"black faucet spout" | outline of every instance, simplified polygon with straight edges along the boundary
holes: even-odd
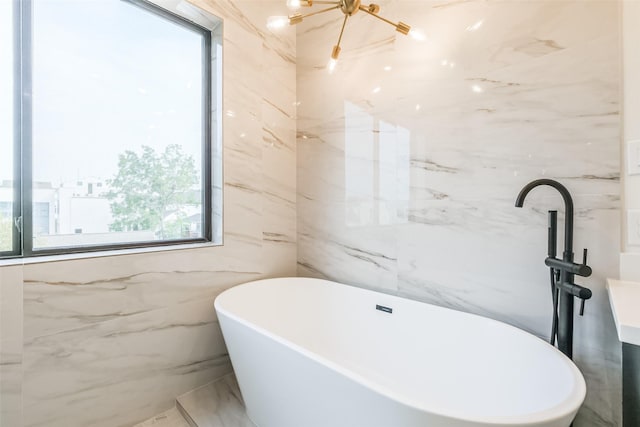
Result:
[[[564,243],[565,257],[570,254],[572,259],[573,253],[573,201],[569,191],[565,186],[555,180],[547,179],[538,179],[527,184],[520,192],[517,197],[515,206],[521,208],[524,204],[524,200],[531,190],[539,186],[546,185],[555,188],[561,195],[564,201],[565,209],[565,224]]]

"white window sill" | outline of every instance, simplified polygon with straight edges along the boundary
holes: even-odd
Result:
[[[0,267],[7,266],[24,265],[63,261],[107,257],[151,253],[206,248],[222,246],[222,243],[208,242],[206,243],[191,243],[176,245],[160,246],[102,251],[65,254],[17,258],[13,258],[0,260]]]

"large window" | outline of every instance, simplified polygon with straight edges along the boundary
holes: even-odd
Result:
[[[210,31],[142,0],[0,0],[0,58],[14,58],[0,63],[0,256],[28,256],[53,253],[211,241],[212,235],[212,106],[212,44]]]

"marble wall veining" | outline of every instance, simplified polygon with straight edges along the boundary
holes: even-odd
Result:
[[[513,206],[521,186],[538,177],[556,178],[569,188],[575,199],[575,248],[578,258],[587,246],[594,275],[583,282],[594,290],[594,298],[587,302],[585,316],[576,320],[575,357],[588,382],[588,396],[575,427],[620,426],[620,354],[604,286],[606,277],[617,277],[620,221],[620,39],[619,1],[421,1],[381,0],[382,15],[422,28],[428,38],[421,42],[398,34],[394,29],[361,13],[349,19],[343,40],[341,58],[333,74],[327,71],[327,61],[342,24],[338,16],[322,15],[297,26],[298,164],[298,275],[323,277],[500,319],[547,338],[551,321],[551,298],[544,260],[547,250],[547,209],[563,210],[560,197],[550,189],[537,189],[529,195],[522,210]]]
[[[214,297],[228,287],[259,278],[296,275],[296,267],[295,29],[272,34],[266,27],[267,18],[280,1],[210,0],[191,0],[200,10],[223,18],[223,66],[224,245],[218,246],[0,267],[2,322],[0,424],[4,427],[123,427],[132,425],[170,408],[177,396],[232,372],[213,306]],[[179,3],[172,0],[157,0],[161,4]]]

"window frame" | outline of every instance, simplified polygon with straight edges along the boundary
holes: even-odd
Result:
[[[34,249],[33,220],[32,129],[33,120],[32,91],[32,79],[33,73],[32,62],[32,18],[33,0],[12,0],[13,6],[14,50],[14,159],[13,246],[11,252],[0,252],[0,259],[13,258],[27,258],[51,255],[73,254],[128,249],[160,247],[213,242],[213,157],[212,113],[213,81],[212,58],[212,31],[183,17],[145,0],[120,0],[202,36],[202,88],[203,92],[202,107],[202,151],[201,196],[203,220],[202,237],[78,246],[50,247]]]

